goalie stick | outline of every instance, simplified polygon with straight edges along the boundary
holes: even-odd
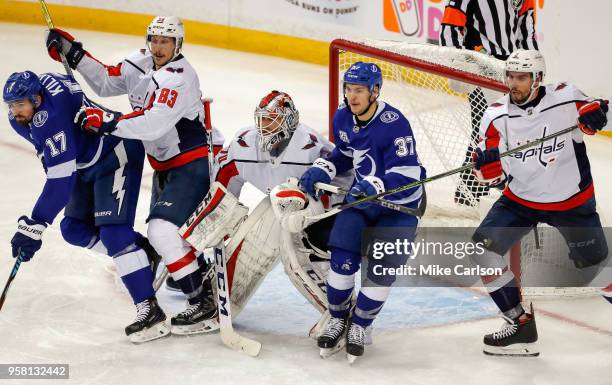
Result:
[[[258,355],[261,349],[261,343],[238,334],[233,328],[231,316],[231,308],[227,276],[226,259],[224,253],[224,245],[222,240],[219,245],[213,248],[214,254],[217,289],[217,301],[220,330],[220,335],[223,343],[227,346],[234,350],[240,351],[254,357]],[[211,119],[210,118],[210,104],[213,99],[205,98],[203,102],[205,113],[205,126],[208,138],[208,156],[210,180],[212,186],[214,175],[214,150]]]
[[[54,24],[51,18],[50,13],[46,4],[44,0],[39,0],[39,1],[42,11],[44,17],[48,27],[50,29],[54,28]],[[67,75],[74,77],[71,68],[70,68],[66,59],[63,53],[62,54],[60,49],[59,54],[63,65]]]
[[[317,221],[335,215],[344,210],[358,205],[362,203],[373,201],[381,198],[387,195],[398,193],[449,176],[475,168],[475,163],[470,163],[463,166],[420,180],[374,195],[367,196],[334,208],[322,214],[307,217],[308,220]],[[521,151],[543,143],[554,138],[571,132],[579,126],[577,124],[560,131],[526,143],[504,152],[500,155],[500,159]]]
[[[12,269],[1,296],[0,297],[0,310],[1,310],[6,299],[8,292],[9,289],[12,282],[15,278],[21,263],[22,263],[22,259],[21,256],[18,256]]]

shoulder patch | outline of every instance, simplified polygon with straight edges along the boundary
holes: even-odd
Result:
[[[347,133],[345,131],[339,130],[339,136],[340,140],[341,140],[346,143],[349,143],[349,139]]]
[[[382,113],[380,117],[380,120],[385,123],[391,123],[399,119],[399,114],[393,111],[386,111]]]
[[[48,118],[48,114],[46,110],[41,110],[36,113],[33,117],[33,123],[35,127],[40,127],[44,125]]]
[[[166,68],[167,71],[173,73],[183,73],[184,69],[182,68],[175,68],[170,67]]]
[[[309,134],[310,141],[301,149],[306,150],[315,147],[318,142],[318,140],[316,136],[312,134]]]
[[[236,140],[238,144],[242,147],[249,147],[249,146],[244,139],[244,136],[250,131],[248,130],[246,131],[245,131],[238,136],[237,140]]]

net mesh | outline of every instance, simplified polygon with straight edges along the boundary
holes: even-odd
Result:
[[[478,129],[482,115],[487,107],[487,97],[494,99],[502,94],[474,86],[465,82],[426,72],[420,69],[395,64],[383,59],[375,59],[361,53],[344,50],[338,54],[339,73],[343,73],[356,61],[374,62],[381,67],[384,79],[383,99],[403,112],[410,122],[413,131],[420,160],[426,168],[429,176],[437,174],[460,166],[469,160],[473,147],[478,142]],[[493,80],[501,81],[504,62],[470,51],[463,51],[450,48],[419,44],[410,44],[382,41],[364,40],[359,43],[385,51],[425,61],[457,71],[474,74]],[[488,188],[478,183],[470,170],[429,184],[427,188],[428,195],[437,197],[428,201],[428,216],[461,216],[467,218],[478,219],[478,207],[481,196],[488,195]],[[341,82],[337,83],[338,93],[342,98]]]
[[[337,56],[333,55],[330,60],[337,62],[337,74],[331,74],[338,97],[337,104],[342,103],[342,74],[356,61],[376,62],[381,68],[383,73],[382,99],[400,110],[409,120],[415,139],[418,155],[429,177],[461,166],[470,161],[471,152],[479,140],[479,128],[482,116],[489,105],[503,95],[490,84],[503,88],[504,62],[476,52],[432,45],[364,39],[349,41],[359,47],[340,46]],[[479,184],[471,170],[426,184],[429,205],[422,225],[443,226],[475,226],[501,192]],[[537,245],[533,234],[528,235],[521,243],[521,265],[512,269],[523,276],[528,268],[552,266],[556,269],[573,268],[567,250],[562,250],[563,240],[555,239],[554,232],[546,231],[541,236]],[[524,294],[530,296],[580,295],[595,292],[589,288],[523,288]],[[396,64],[398,57],[416,59],[420,63]],[[472,85],[474,77],[483,81],[480,86]],[[430,64],[436,65],[432,73]]]

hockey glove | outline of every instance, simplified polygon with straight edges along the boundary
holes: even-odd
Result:
[[[301,177],[299,181],[299,187],[311,196],[318,199],[323,193],[323,191],[316,191],[315,184],[319,182],[329,184],[335,173],[335,168],[332,162],[319,158],[313,164]]]
[[[23,262],[28,262],[41,247],[42,243],[41,239],[44,231],[48,225],[45,222],[32,219],[22,215],[18,220],[18,229],[11,241],[12,253],[14,258],[21,256]]]
[[[474,173],[480,182],[492,186],[498,185],[501,182],[503,174],[502,164],[501,163],[499,150],[496,148],[483,151],[478,147],[472,155],[472,159],[474,163]]]
[[[91,107],[82,106],[78,113],[76,115],[74,121],[82,130],[98,135],[108,135],[115,130],[121,113],[104,109]]]
[[[597,99],[580,107],[578,111],[579,116],[578,121],[579,128],[587,135],[593,135],[598,131],[605,127],[608,121],[606,114],[609,109],[608,104],[608,100]]]
[[[384,185],[382,181],[378,178],[373,176],[367,176],[362,180],[354,185],[349,192],[346,197],[346,202],[351,203],[357,200],[367,196],[371,196],[376,195],[385,191]],[[364,202],[353,207],[363,210],[367,210],[374,206],[374,204],[370,202]]]
[[[75,69],[86,53],[86,52],[82,47],[82,43],[75,41],[75,38],[67,32],[57,28],[53,28],[49,30],[47,37],[46,44],[49,56],[56,61],[61,62],[60,54],[64,55],[70,68]]]

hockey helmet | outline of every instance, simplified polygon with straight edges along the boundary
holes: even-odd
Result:
[[[273,90],[263,98],[257,106],[254,115],[259,145],[262,151],[270,151],[275,144],[291,138],[299,123],[299,113],[294,104],[292,99],[287,93]]]
[[[546,64],[543,56],[538,50],[530,50],[518,49],[509,56],[505,63],[505,72],[527,72],[532,73],[534,81],[537,79],[537,75],[541,74],[540,82],[543,81],[546,71]]]
[[[31,71],[28,70],[23,72],[16,72],[10,75],[5,84],[3,91],[3,101],[8,104],[19,100],[28,99],[36,106],[35,96],[40,95],[42,89],[42,85],[37,75]]]
[[[147,46],[150,52],[151,48],[150,45],[152,36],[162,36],[175,38],[175,51],[172,59],[179,55],[181,51],[184,38],[184,29],[182,20],[176,16],[156,16],[147,28],[146,41]]]
[[[343,80],[343,89],[345,84],[354,84],[367,86],[369,90],[370,94],[372,94],[375,86],[379,86],[379,92],[382,87],[383,81],[382,72],[379,66],[374,63],[360,62],[356,62],[344,73]]]

